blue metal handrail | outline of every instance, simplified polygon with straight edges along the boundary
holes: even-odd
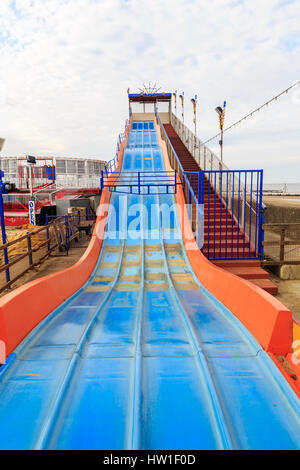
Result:
[[[207,223],[207,255],[209,259],[252,259],[263,259],[263,241],[264,237],[263,228],[265,207],[262,201],[263,179],[263,170],[208,170],[206,171],[185,171],[184,173],[196,194],[202,192],[200,197],[204,202],[204,182],[207,181]],[[234,255],[234,230],[237,230],[236,253]],[[221,255],[222,245],[225,250],[225,255]],[[232,177],[232,188],[229,184],[229,177]],[[246,224],[246,211],[250,213]],[[225,238],[222,237],[222,230],[225,230]],[[210,233],[213,238],[211,242]],[[220,207],[217,208],[217,201]],[[218,232],[218,239],[215,238]],[[231,241],[227,242],[230,237]]]
[[[114,171],[107,175],[106,176],[102,170],[100,184],[101,189],[108,187],[110,191],[117,192],[127,192],[137,194],[157,194],[161,193],[166,194],[172,194],[176,193],[178,184],[182,184],[177,177],[177,170],[173,171],[138,171],[118,172]],[[150,188],[156,188],[156,192],[151,191]],[[138,188],[136,193],[133,188]],[[123,187],[123,191],[119,190]],[[147,192],[143,189],[146,188]],[[126,188],[129,191],[125,191]]]
[[[155,114],[166,139],[176,159],[178,165],[181,171],[181,172],[183,179],[183,185],[185,185],[186,184],[191,194],[191,196],[196,204],[202,204],[202,201],[197,198],[190,183],[188,179],[185,175],[185,172],[177,155],[166,132],[164,127],[159,116],[157,112]]]

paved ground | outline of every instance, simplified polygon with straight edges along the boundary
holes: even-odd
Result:
[[[270,280],[278,285],[279,289],[276,298],[279,300],[291,310],[294,316],[300,321],[300,280],[280,280],[277,276],[270,272]]]

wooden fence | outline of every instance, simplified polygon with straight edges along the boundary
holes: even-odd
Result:
[[[264,249],[264,258],[263,265],[281,265],[286,264],[295,265],[300,264],[300,223],[271,223],[263,225],[264,233],[264,239],[263,243]]]
[[[3,262],[0,266],[0,275],[5,272],[5,281],[0,283],[0,293],[9,287],[26,273],[30,270],[37,266],[47,259],[54,250],[65,251],[67,255],[70,247],[70,243],[74,239],[78,240],[80,229],[85,228],[84,221],[80,220],[80,214],[76,215],[70,215],[54,218],[45,226],[40,227],[33,231],[29,231],[25,234],[0,246],[0,255]],[[18,265],[23,265],[17,273],[12,273],[12,267]],[[24,259],[28,258],[28,265],[24,267]],[[89,225],[88,220],[85,225]],[[14,254],[20,252],[17,256]],[[17,250],[18,245],[21,247]]]

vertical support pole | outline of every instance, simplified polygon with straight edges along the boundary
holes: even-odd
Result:
[[[221,201],[222,201],[222,195],[221,191],[222,183],[222,164],[223,163],[219,162],[219,193]]]
[[[48,247],[48,253],[50,250],[50,240],[49,225],[48,214],[46,214],[45,219],[47,228],[46,230],[46,234],[48,242],[47,249]]]
[[[228,212],[229,208],[228,195],[228,186],[229,182],[228,180],[229,174],[230,173],[226,172],[226,209],[226,217],[225,240],[225,260],[227,257],[227,252],[228,234],[227,236],[228,230]]]
[[[229,183],[228,190],[229,188],[228,194],[229,192],[228,203],[228,207],[231,207],[232,205],[232,180],[233,176],[232,173],[229,173]]]
[[[240,224],[240,217],[241,203],[242,205],[242,221],[244,220],[245,204],[243,204],[243,200],[241,198],[241,173],[239,170],[238,175],[238,194],[237,213],[238,228],[237,237],[237,257],[239,257],[239,248]],[[245,233],[243,233],[243,246],[244,248],[245,238]]]
[[[140,172],[138,172],[138,194],[140,194]]]
[[[31,239],[31,237],[30,232],[27,232],[27,244],[29,255],[29,266],[32,266],[33,262],[33,258],[32,253],[30,253],[32,248]]]
[[[29,186],[31,199],[33,199],[33,180],[32,169],[32,165],[31,163],[27,164],[29,165]]]
[[[221,162],[223,162],[223,126],[222,124],[221,131],[221,138],[220,142],[221,150]]]
[[[285,230],[283,227],[280,232],[280,261],[284,261],[284,250],[285,234]]]
[[[235,179],[234,181],[235,176],[235,172],[233,170],[232,175],[232,186],[231,201],[232,205],[231,206],[232,217],[231,226],[231,260],[233,257],[233,239],[234,221],[234,206],[235,200],[234,185]],[[239,231],[239,228],[238,229]]]
[[[4,173],[0,169],[0,218],[1,222],[2,242],[4,246],[7,242],[5,225],[4,208],[2,190],[2,177],[4,177]],[[8,252],[7,248],[4,248],[4,260],[6,266],[8,263]],[[6,275],[6,281],[9,282],[10,280],[10,272],[8,267],[5,271]]]
[[[66,214],[65,219],[65,232],[66,230],[65,238],[65,242],[67,254],[68,257],[69,245],[69,228],[68,217]]]
[[[263,228],[265,216],[265,209],[263,206],[262,200],[263,184],[263,170],[260,170],[260,187],[259,192],[260,190],[259,199],[259,229],[258,250],[258,255],[259,259],[263,260],[264,250],[263,244],[264,236],[264,232]]]
[[[252,225],[252,200],[253,182],[253,172],[251,172],[251,176],[250,193],[249,210],[249,247],[249,258],[250,256],[251,244],[252,228],[251,223]]]
[[[246,219],[247,201],[247,171],[245,171],[245,176],[244,195],[244,202],[243,207],[244,205],[243,222],[243,257],[245,256],[245,252],[246,236]]]
[[[214,259],[216,256],[215,250],[216,248],[216,195],[217,197],[216,188],[216,182],[217,174],[215,171],[214,176],[214,189],[215,187],[214,194],[214,234],[213,249],[213,253]],[[220,228],[221,230],[221,225]]]
[[[176,168],[174,172],[175,180],[175,195],[177,191],[177,171]]]

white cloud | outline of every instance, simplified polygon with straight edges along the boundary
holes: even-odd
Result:
[[[109,159],[113,156],[117,136],[127,115],[127,102],[126,89],[137,90],[144,80],[158,81],[165,91],[184,90],[186,97],[186,123],[192,126],[190,99],[197,92],[199,101],[199,136],[206,139],[217,132],[217,120],[214,108],[227,98],[226,124],[233,122],[296,80],[300,78],[300,1],[266,0],[262,1],[206,0],[185,1],[181,0],[152,1],[138,0],[2,0],[0,8],[0,99],[1,121],[0,134],[7,139],[3,154],[36,154],[86,156]],[[300,105],[291,95],[287,95],[225,136],[225,158],[231,167],[264,167],[266,180],[279,181],[284,178],[300,181],[299,135]]]

